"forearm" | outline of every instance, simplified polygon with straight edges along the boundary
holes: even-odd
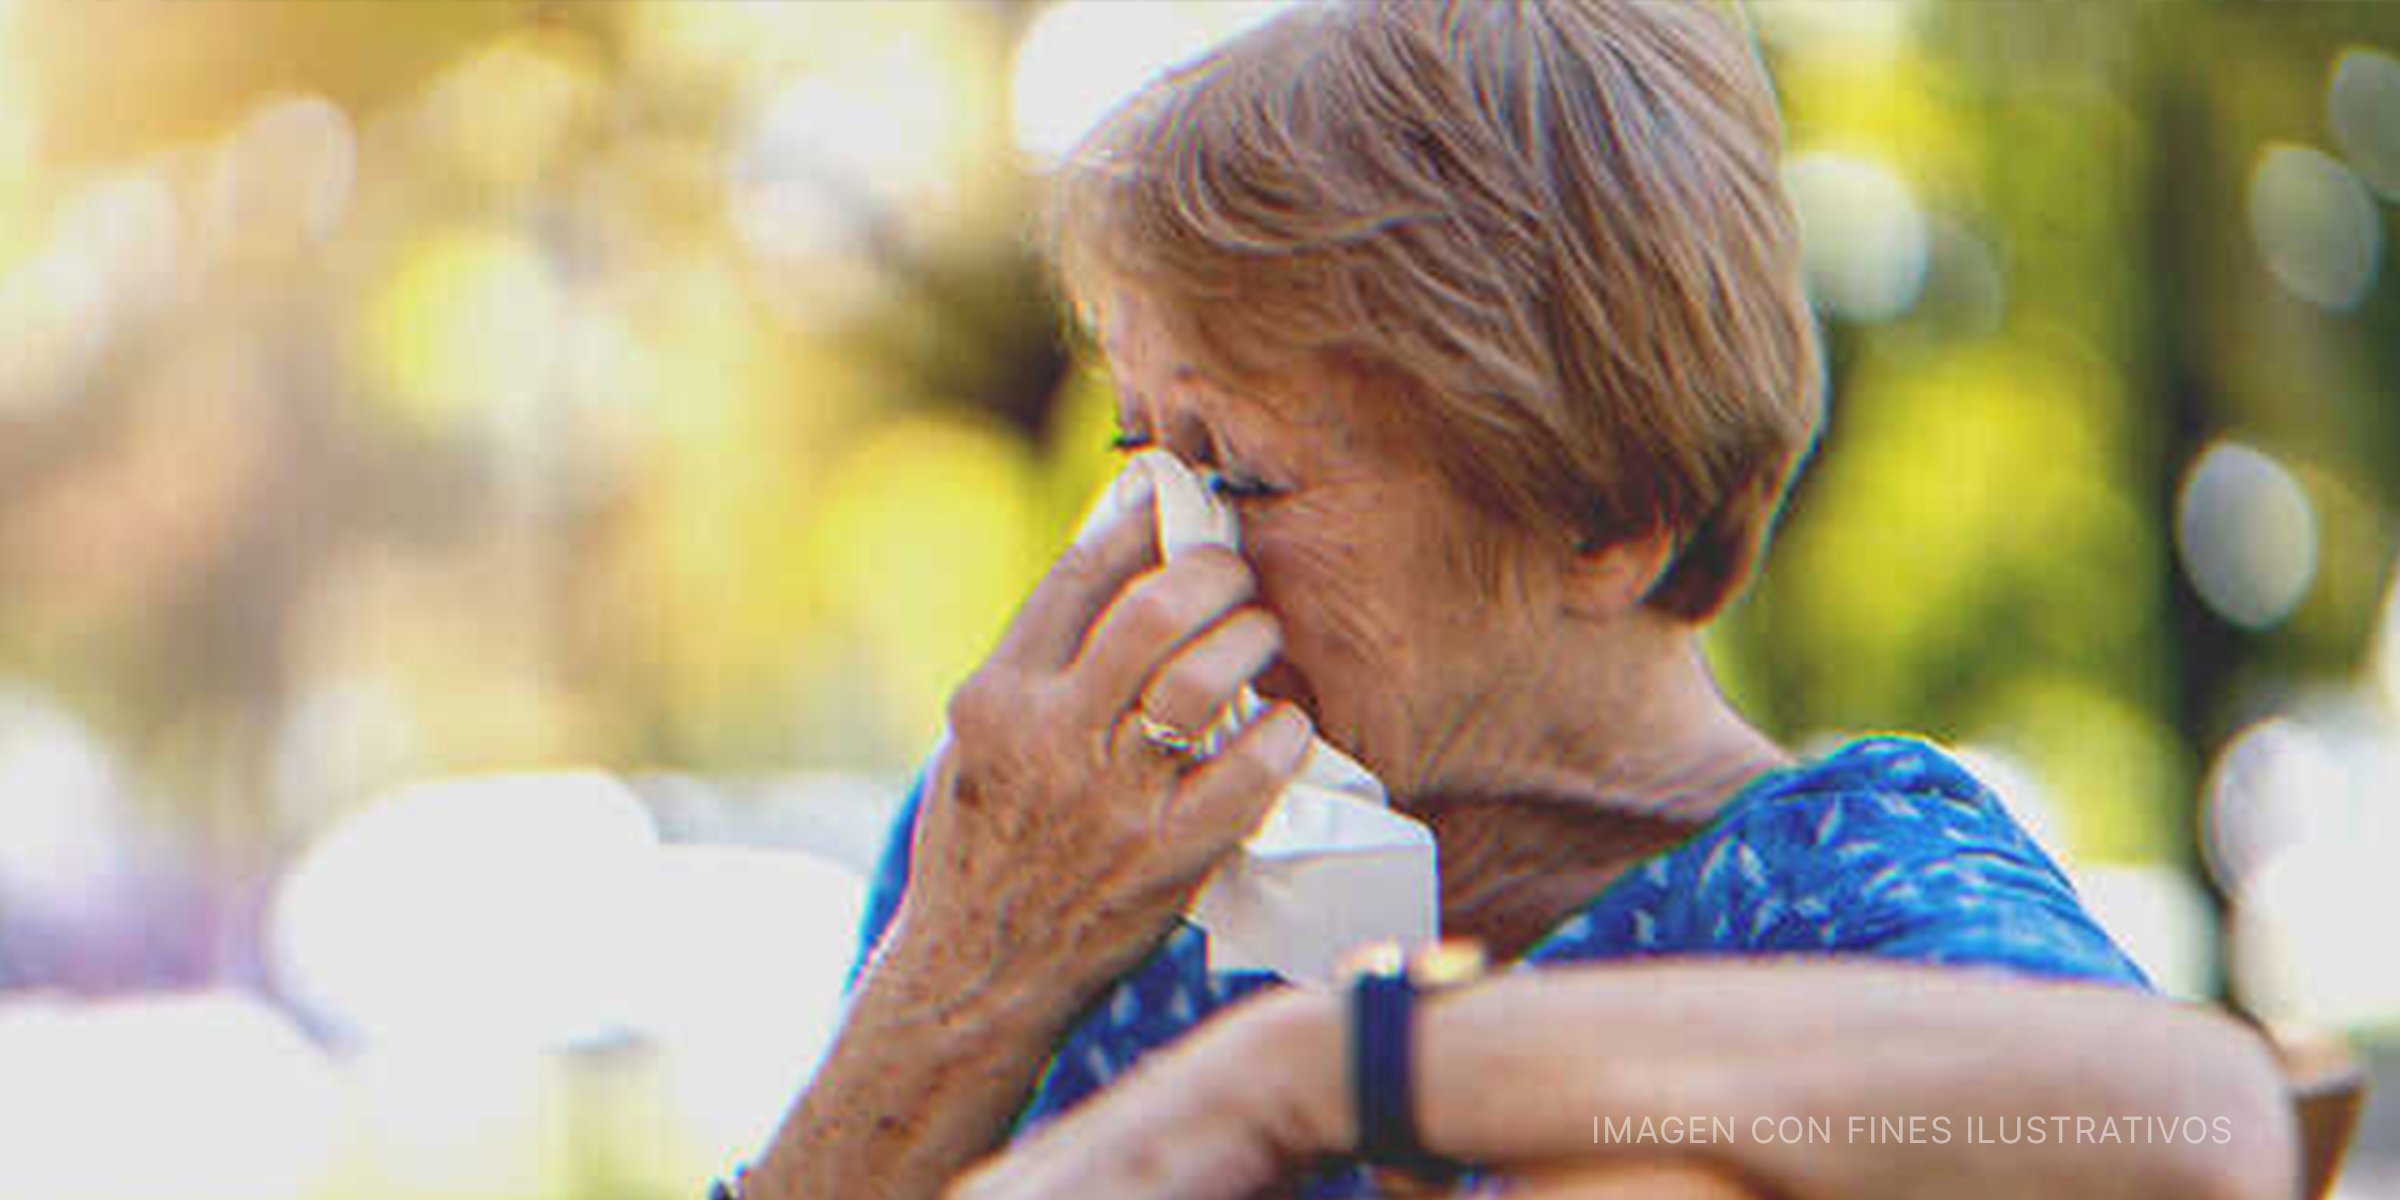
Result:
[[[896,938],[891,954],[878,958],[861,978],[841,1029],[807,1091],[801,1095],[749,1176],[745,1200],[907,1200],[938,1195],[951,1178],[1001,1142],[1071,1015],[1074,999],[993,976],[987,963]]]
[[[1423,1005],[1417,1035],[1417,1115],[1427,1145],[1446,1156],[1507,1166],[1666,1156],[1708,1159],[1793,1200],[1923,1195],[1936,1179],[1944,1196],[2022,1196],[2064,1182],[2106,1180],[2115,1195],[2278,1197],[2290,1194],[2293,1133],[2276,1072],[2253,1036],[2199,1010],[2109,989],[2000,980],[1937,969],[1797,962],[1616,966],[1509,976]],[[2002,1123],[2067,1116],[2066,1136],[2001,1143]],[[2114,1118],[2123,1132],[2139,1117],[2141,1140],[2078,1137],[2074,1117]],[[2148,1118],[2177,1122],[2194,1115],[2208,1128],[2198,1145],[2156,1137]],[[1709,1140],[1663,1141],[1669,1119]],[[1917,1141],[1883,1136],[1912,1129]],[[1645,1117],[1660,1136],[1640,1136]]]

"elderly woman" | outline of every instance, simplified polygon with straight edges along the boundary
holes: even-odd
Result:
[[[1147,519],[1120,515],[1069,548],[950,706],[951,731],[904,810],[877,886],[846,1022],[816,1078],[737,1189],[751,1199],[933,1196],[1202,1197],[1514,1187],[1526,1194],[2025,1197],[2059,1187],[2126,1196],[2273,1197],[2292,1190],[2292,1135],[2269,1058],[2233,1023],[2158,998],[1984,786],[1929,743],[1883,736],[1800,762],[1726,703],[1699,652],[1699,632],[1745,582],[1820,417],[1820,364],[1792,214],[1778,183],[1779,119],[1744,39],[1706,5],[1633,0],[1303,4],[1158,82],[1099,128],[1057,175],[1049,230],[1058,268],[1117,376],[1123,446],[1171,451],[1239,512],[1243,549],[1160,557]],[[1313,733],[1356,757],[1436,834],[1442,932],[1481,941],[1497,968],[1484,982],[1422,997],[1388,978],[1356,994],[1208,967],[1204,933],[1178,916],[1296,772]],[[1215,755],[1194,757],[1170,731],[1202,729],[1247,684],[1276,703]]]

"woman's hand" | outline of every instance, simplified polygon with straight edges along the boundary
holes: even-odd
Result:
[[[956,691],[949,708],[950,733],[933,761],[897,934],[971,957],[991,979],[1081,996],[1131,967],[1165,932],[1205,875],[1251,832],[1302,761],[1312,732],[1299,710],[1280,704],[1206,762],[1196,762],[1144,740],[1137,713],[1184,731],[1201,731],[1281,649],[1277,624],[1252,602],[1256,582],[1238,554],[1204,547],[1159,567],[1147,504],[1122,509],[1071,546],[1031,595],[989,660]]]
[[[1342,994],[1294,989],[1265,994],[1218,1015],[1185,1040],[1156,1052],[1101,1094],[963,1176],[945,1194],[945,1200],[1022,1200],[1066,1196],[1103,1196],[1118,1200],[1256,1200],[1287,1195],[1298,1168],[1356,1143],[1348,1104]],[[1561,1162],[1510,1173],[1510,1195],[1535,1200],[1755,1200],[1762,1195],[1717,1165],[1697,1158]],[[1390,1200],[1455,1194],[1444,1186],[1384,1175],[1377,1194]]]
[[[951,736],[935,755],[916,825],[911,876],[899,912],[858,983],[833,1046],[747,1182],[760,1200],[851,1196],[927,1200],[1000,1141],[1083,999],[1133,964],[1167,928],[1207,872],[1249,832],[1298,767],[1311,737],[1306,720],[1287,706],[1258,721],[1205,764],[1168,754],[1141,739],[1136,710],[1183,730],[1200,730],[1279,650],[1276,624],[1250,602],[1255,586],[1237,555],[1200,551],[1157,570],[1147,514],[1136,510],[1105,523],[1068,551],[1035,591],[989,659],[951,703]]]
[[[1338,995],[1332,993],[1286,990],[1247,1000],[1215,1016],[1183,1039],[1150,1055],[1106,1090],[961,1178],[945,1194],[945,1200],[1022,1200],[1067,1196],[1109,1197],[1113,1200],[1227,1200],[1283,1194],[1273,1190],[1306,1162],[1348,1144],[1350,1135],[1335,1126],[1346,1118],[1316,1101],[1344,1072]]]

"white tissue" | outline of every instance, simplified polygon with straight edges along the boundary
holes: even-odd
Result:
[[[1360,764],[1319,738],[1313,741],[1301,770],[1240,849],[1207,879],[1186,915],[1206,932],[1209,970],[1266,969],[1294,983],[1330,983],[1338,959],[1361,942],[1390,939],[1411,949],[1431,942],[1438,934],[1438,895],[1434,840],[1426,826],[1389,808],[1384,786]],[[1232,511],[1171,453],[1152,449],[1132,458],[1086,524],[1087,532],[1103,515],[1136,504],[1155,503],[1160,551],[1169,560],[1199,544],[1238,548],[1238,526]],[[1269,707],[1247,686],[1201,740],[1203,752],[1212,752]]]

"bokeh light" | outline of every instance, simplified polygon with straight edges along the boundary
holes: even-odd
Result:
[[[703,1161],[733,1161],[764,1142],[790,1102],[797,1081],[809,1078],[835,1030],[864,902],[864,876],[814,855],[784,850],[672,845],[662,850],[654,907],[643,925],[643,963],[634,1027],[660,1049],[665,1103],[696,1144]]]
[[[2307,853],[2284,854],[2270,861],[2250,883],[2245,903],[2236,909],[2230,938],[2232,959],[2245,1004],[2270,1022],[2303,1027],[2370,1030],[2400,1019],[2400,956],[2377,952],[2359,943],[2359,920],[2364,914],[2400,911],[2400,877],[2388,869],[2388,843],[2346,840],[2315,845]]]
[[[2357,306],[2372,287],[2381,265],[2383,222],[2365,186],[2348,166],[2317,149],[2280,143],[2263,150],[2252,172],[2249,193],[2249,224],[2260,257],[2270,274],[2294,295],[2321,308],[2343,312]]]
[[[2204,602],[2225,619],[2249,629],[2267,628],[2285,619],[2306,596],[2317,571],[2318,533],[2315,509],[2294,474],[2266,454],[2237,442],[2220,442],[2208,448],[2193,464],[2178,494],[2176,540],[2186,574]]]
[[[1150,78],[1243,29],[1270,18],[1297,0],[1061,0],[1042,8],[1017,48],[1013,84],[1013,119],[1018,148],[1037,163],[1064,155],[1099,118]]]
[[[419,135],[446,154],[461,183],[492,189],[500,198],[518,194],[537,183],[563,147],[597,111],[603,82],[588,55],[566,39],[531,33],[503,38],[447,71],[427,92],[416,115]]]
[[[2371,640],[2371,657],[2368,667],[2375,683],[2380,685],[2380,698],[2391,711],[2400,713],[2400,564],[2393,567]]]
[[[2386,200],[2400,201],[2400,60],[2382,50],[2353,45],[2338,57],[2328,89],[2327,101],[2329,124],[2336,144],[2352,168]]]
[[[367,1041],[540,1048],[588,1041],[622,1032],[637,963],[618,945],[623,931],[643,919],[656,836],[646,810],[624,786],[594,772],[543,776],[497,776],[422,784],[385,795],[324,836],[295,864],[275,898],[272,927],[278,973],[315,1013]]]
[[[949,689],[985,654],[1040,568],[1039,548],[1028,534],[1035,509],[1034,464],[1026,447],[985,426],[945,421],[908,420],[865,433],[829,473],[806,549],[831,618],[848,638],[834,666],[847,682],[847,704],[881,709],[923,746],[931,744]]]
[[[2250,726],[2230,741],[2213,766],[2205,786],[2203,851],[2220,889],[2239,898],[2268,862],[2300,842],[2323,838],[2325,830],[2337,825],[2351,785],[2346,771],[2322,738],[2305,725],[2279,717]]]
[[[1925,280],[1931,237],[1927,219],[1907,184],[1884,164],[1846,154],[1818,151],[1794,156],[1784,174],[1802,224],[1811,296],[1828,311],[1859,321],[1884,321],[1905,312],[1916,300]]]
[[[410,251],[367,308],[367,352],[384,384],[378,393],[398,416],[433,430],[467,419],[496,423],[540,401],[552,379],[563,300],[552,268],[536,248],[520,238],[489,230],[462,229],[435,235]]]
[[[820,253],[874,242],[877,222],[941,212],[958,202],[955,180],[963,160],[965,97],[958,94],[955,71],[927,45],[905,42],[864,61],[786,81],[757,111],[733,161],[732,180],[738,200],[761,190],[788,196],[794,191],[818,192],[835,223],[817,233]],[[752,215],[741,231],[755,244],[776,247],[780,240],[768,224],[777,212]],[[788,266],[805,260],[784,248]]]
[[[122,835],[128,814],[121,769],[107,748],[86,725],[41,695],[14,688],[0,688],[0,807],[0,903],[73,909],[88,905],[117,883],[126,848]]]
[[[0,1121],[8,1130],[6,1154],[0,1154],[0,1196],[66,1200],[284,1200],[317,1194],[335,1167],[346,1125],[347,1101],[334,1067],[284,1015],[248,995],[222,991],[157,996],[95,1004],[20,998],[0,1004]]]
[[[2400,1018],[2400,962],[2359,948],[2357,915],[2388,910],[2400,896],[2389,871],[2370,867],[2400,835],[2400,737],[2385,712],[2346,701],[2302,715],[2270,717],[2240,732],[2222,750],[2207,782],[2203,845],[2210,869],[2229,899],[2232,972],[2243,999],[2270,1020],[2326,1027],[2371,1028]]]

